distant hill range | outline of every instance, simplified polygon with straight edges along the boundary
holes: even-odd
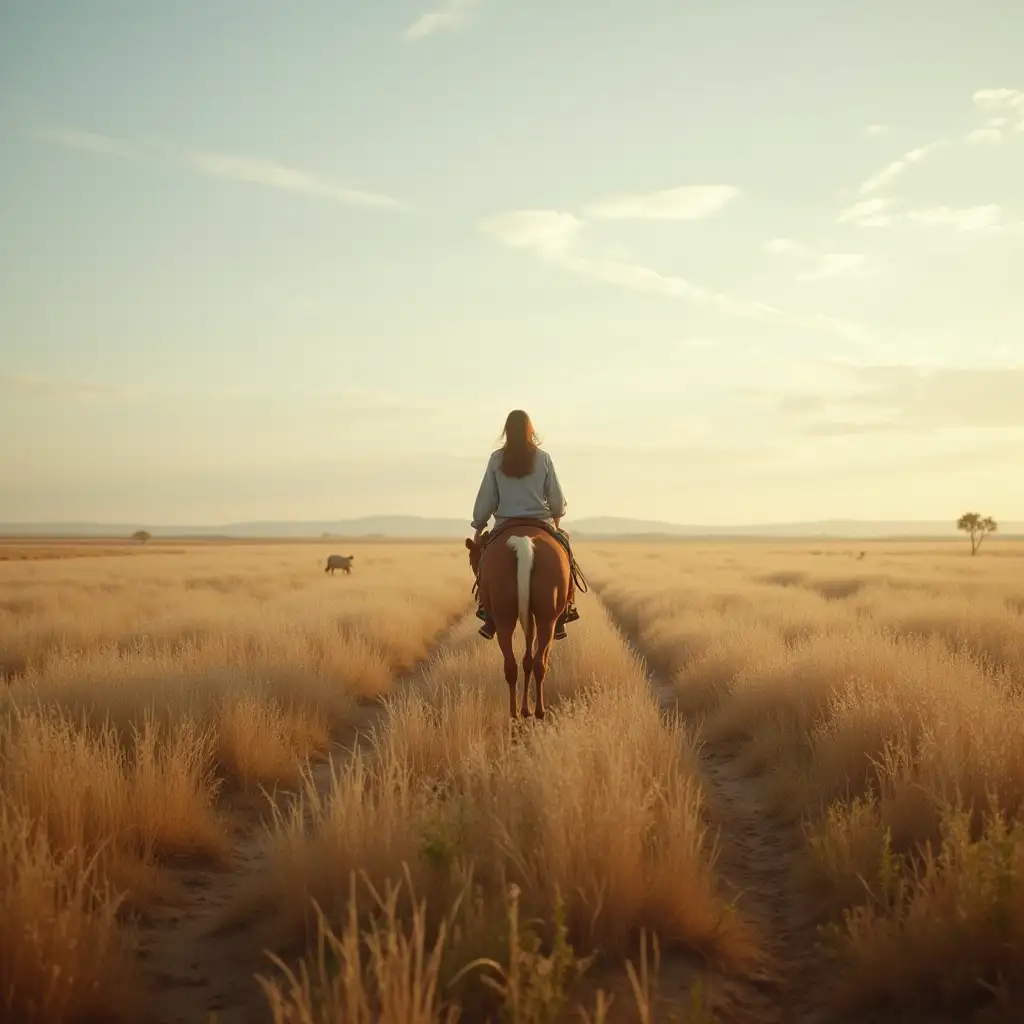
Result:
[[[466,521],[452,518],[430,518],[407,515],[383,515],[331,521],[258,521],[209,526],[73,522],[0,524],[0,536],[23,538],[127,538],[140,529],[146,529],[154,539],[245,539],[440,538],[468,536],[473,532]],[[718,526],[692,525],[628,518],[596,517],[563,522],[566,529],[573,537],[597,539],[658,537],[735,539],[750,538],[806,538],[865,539],[904,538],[939,539],[960,536],[953,521],[883,521],[827,520],[785,523]],[[1024,522],[1001,523],[999,533],[1004,536],[1024,536]]]

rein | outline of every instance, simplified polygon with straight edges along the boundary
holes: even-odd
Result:
[[[582,593],[588,592],[588,585],[574,557],[570,551],[570,568],[573,581],[577,589]]]

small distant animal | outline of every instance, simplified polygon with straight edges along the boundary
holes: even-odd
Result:
[[[862,551],[858,554],[857,559],[860,560],[864,559],[866,555],[866,551]]]
[[[333,575],[336,569],[341,569],[347,574],[351,574],[354,555],[344,556],[333,554],[328,557],[326,566],[324,571]]]

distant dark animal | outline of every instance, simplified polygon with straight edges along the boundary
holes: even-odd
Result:
[[[866,555],[866,551],[861,551],[857,557],[858,561],[864,559]]]
[[[336,569],[341,569],[347,574],[351,574],[354,555],[344,556],[333,554],[328,557],[325,572],[333,575]]]

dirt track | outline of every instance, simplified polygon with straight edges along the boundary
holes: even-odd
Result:
[[[701,756],[711,830],[717,832],[717,866],[727,897],[758,930],[770,960],[761,971],[741,979],[711,973],[685,957],[663,957],[661,987],[667,998],[684,1000],[696,978],[701,977],[723,1024],[812,1024],[837,1019],[821,1010],[825,964],[817,953],[815,928],[802,913],[793,876],[800,862],[804,842],[798,825],[770,813],[762,779],[740,773],[736,747],[704,744]],[[228,864],[221,869],[182,867],[174,872],[186,895],[155,915],[141,928],[139,953],[152,996],[155,1024],[193,1024],[214,1019],[217,1024],[239,1024],[270,1019],[265,998],[255,979],[256,972],[267,973],[271,965],[256,944],[250,922],[223,928],[224,916],[238,893],[267,864],[262,832],[268,811],[251,802],[234,810],[236,822],[235,844]],[[349,757],[357,745],[366,745],[369,732],[381,719],[380,702],[362,704],[360,720],[335,742],[331,755],[336,765]],[[648,666],[648,678],[665,716],[678,713],[676,689]],[[439,636],[428,657],[395,684],[406,685],[449,640],[466,615]],[[326,759],[313,766],[313,777],[319,792],[327,793],[331,782],[330,766]],[[643,658],[643,649],[619,626],[626,642]],[[287,791],[280,795],[283,802],[295,796]]]
[[[272,965],[259,948],[248,922],[226,923],[226,914],[238,894],[267,864],[263,830],[271,809],[251,801],[231,809],[235,822],[235,839],[229,862],[221,869],[184,867],[173,870],[174,881],[181,886],[185,896],[152,913],[139,930],[138,954],[152,999],[153,1024],[199,1024],[211,1020],[219,1024],[249,1024],[270,1019],[267,1001],[254,975],[272,973]],[[332,779],[331,762],[339,766],[360,746],[368,746],[369,733],[382,717],[382,702],[366,701],[359,705],[359,718],[333,744],[330,756],[312,765],[312,778],[320,795],[328,793]],[[397,689],[416,677],[468,616],[461,616],[438,636],[426,658],[395,682]],[[295,798],[296,793],[285,790],[278,794],[280,804]]]
[[[817,1024],[838,1019],[822,1009],[826,968],[816,948],[816,930],[794,884],[804,847],[800,826],[772,812],[762,779],[741,772],[737,746],[704,743],[700,751],[711,832],[717,832],[717,868],[728,899],[755,926],[769,958],[762,969],[744,980],[716,975],[709,979],[710,989],[728,1024]],[[678,715],[678,693],[670,681],[652,669],[644,651],[606,604],[604,608],[631,648],[644,660],[651,687],[665,716]]]

